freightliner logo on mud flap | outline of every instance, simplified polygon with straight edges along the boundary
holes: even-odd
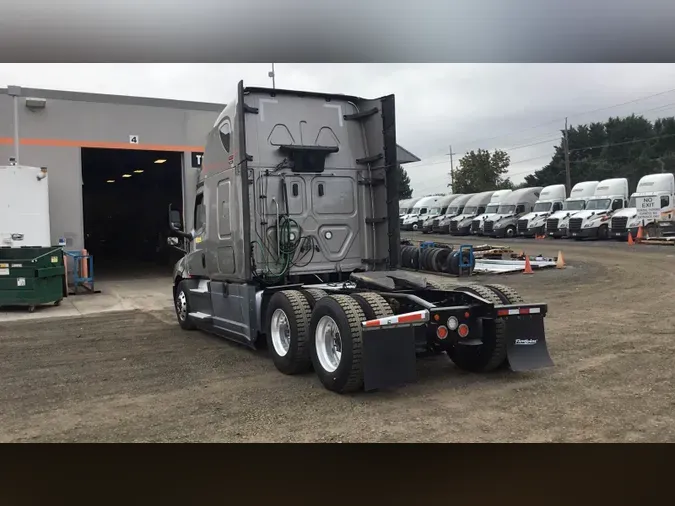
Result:
[[[515,345],[534,345],[539,341],[536,339],[516,339],[515,341]]]

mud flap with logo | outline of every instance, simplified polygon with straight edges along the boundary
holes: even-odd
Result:
[[[381,327],[363,330],[362,339],[362,360],[364,383],[364,390],[368,391],[398,387],[416,381],[415,327],[408,325],[403,326]]]
[[[507,356],[511,370],[520,372],[549,367],[554,365],[547,348],[544,327],[544,317],[540,315],[529,315],[525,316],[513,316],[506,318]]]

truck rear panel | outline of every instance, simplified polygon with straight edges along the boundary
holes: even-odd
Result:
[[[394,96],[371,100],[352,97],[255,88],[247,88],[242,95],[245,105],[245,141],[250,187],[250,230],[257,270],[278,271],[285,252],[284,240],[297,243],[287,274],[350,272],[361,269],[395,268],[399,264],[398,209],[398,191],[394,105]],[[277,225],[283,214],[290,218],[286,236],[279,237]]]

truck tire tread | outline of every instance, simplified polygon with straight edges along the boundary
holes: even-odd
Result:
[[[498,296],[503,297],[507,304],[512,304],[525,303],[525,301],[520,295],[517,291],[512,288],[502,284],[488,284],[483,286],[485,286],[492,290],[496,292]]]
[[[325,297],[318,302],[312,314],[311,327],[311,356],[314,368],[322,383],[327,389],[340,393],[347,393],[360,390],[363,386],[362,353],[362,343],[361,324],[366,318],[364,313],[359,304],[349,295],[336,294]],[[345,345],[345,340],[349,338],[351,345],[351,362],[348,364],[341,362],[337,370],[332,373],[325,372],[319,363],[316,352],[315,335],[316,329],[319,319],[326,314],[337,317],[336,322],[338,326],[342,325],[342,330],[348,331],[350,335],[348,336],[341,332],[343,350]],[[343,351],[343,360],[346,355]]]
[[[267,324],[267,344],[277,369],[284,374],[291,375],[307,372],[311,369],[311,360],[309,354],[309,325],[311,314],[311,308],[306,296],[297,290],[282,290],[274,294],[270,300],[268,307]],[[288,354],[282,357],[275,352],[270,331],[271,320],[273,312],[278,308],[283,309],[290,321],[291,329],[291,343]]]
[[[300,290],[306,297],[311,309],[313,309],[317,302],[323,297],[327,296],[327,292],[321,289],[311,288]]]
[[[506,348],[506,327],[504,322],[498,319],[494,323],[495,327],[494,346],[491,351],[486,344],[470,347],[458,345],[448,351],[448,355],[455,364],[462,369],[472,372],[491,372],[501,367],[507,361]],[[459,287],[455,290],[471,292],[488,301],[495,304],[502,304],[502,301],[495,291],[486,286],[478,285],[470,285],[463,287]]]
[[[385,298],[378,294],[373,292],[364,292],[362,293],[351,294],[351,296],[359,305],[364,313],[366,319],[369,320],[383,318],[394,315],[393,311],[390,305]]]

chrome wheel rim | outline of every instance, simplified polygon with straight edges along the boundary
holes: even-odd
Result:
[[[281,309],[276,309],[273,313],[271,320],[270,328],[272,343],[275,351],[278,355],[283,357],[288,353],[290,346],[290,325],[286,313]]]
[[[181,321],[185,321],[187,314],[187,299],[185,294],[182,290],[176,297],[176,309],[178,317]]]
[[[323,369],[327,372],[333,372],[339,367],[342,353],[342,346],[341,335],[337,323],[329,316],[323,316],[318,322],[315,334],[315,345],[318,359]]]

